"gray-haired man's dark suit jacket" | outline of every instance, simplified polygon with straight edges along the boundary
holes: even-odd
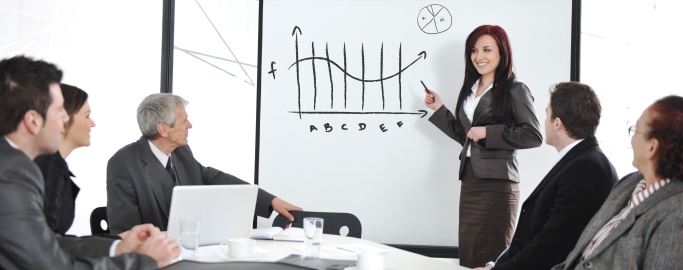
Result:
[[[157,264],[152,258],[139,254],[126,254],[115,257],[108,257],[113,240],[99,237],[57,237],[47,224],[43,213],[44,183],[41,172],[37,165],[22,152],[9,145],[4,136],[0,136],[0,269],[157,269]]]
[[[683,269],[683,178],[674,179],[668,184],[652,194],[628,214],[593,251],[584,261],[580,261],[583,252],[589,243],[600,229],[626,206],[639,181],[644,177],[639,173],[634,173],[623,178],[615,186],[606,201],[585,228],[577,243],[564,262],[553,267],[552,270],[569,269]]]
[[[517,149],[523,149],[537,147],[542,144],[542,137],[533,104],[533,97],[527,86],[520,82],[514,82],[509,89],[511,109],[510,114],[513,123],[494,123],[492,101],[492,90],[488,91],[482,96],[473,114],[473,121],[470,123],[463,109],[458,112],[460,121],[456,120],[453,114],[444,106],[438,109],[428,120],[450,137],[463,146],[460,156],[460,165],[459,176],[462,177],[467,150],[471,144],[471,160],[473,171],[478,178],[485,178],[508,179],[519,183],[516,154]],[[466,136],[470,129],[479,126],[486,126],[486,138],[475,143]]]
[[[146,138],[142,137],[137,141],[122,148],[110,158],[107,168],[107,209],[110,232],[116,234],[128,230],[134,225],[150,223],[164,231],[167,227],[173,180],[165,168],[154,155]],[[203,167],[194,157],[188,145],[174,149],[171,155],[179,185],[212,185],[235,184],[250,184],[231,175],[210,167]],[[263,217],[269,217],[272,212],[271,201],[276,197],[259,188],[256,205],[256,214]]]

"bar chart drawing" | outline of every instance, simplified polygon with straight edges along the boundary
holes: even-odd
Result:
[[[427,51],[421,51],[406,62],[411,61],[404,66],[402,46],[399,42],[398,52],[395,56],[398,62],[398,67],[391,68],[388,72],[384,65],[385,61],[384,42],[379,47],[379,77],[371,77],[366,75],[366,46],[362,42],[360,48],[360,74],[351,74],[347,59],[347,47],[345,42],[342,49],[343,60],[330,59],[329,45],[325,42],[324,53],[317,56],[315,42],[311,42],[311,56],[300,57],[300,51],[303,52],[299,45],[299,37],[303,31],[296,25],[291,33],[295,40],[295,61],[287,68],[296,72],[298,110],[288,112],[298,114],[301,120],[303,114],[396,114],[425,115],[427,111],[409,112],[403,111],[403,102],[401,85],[402,81],[402,74],[419,61],[427,58]],[[329,90],[330,100],[329,109],[334,110],[336,106],[334,96],[335,90],[343,92],[343,110],[339,110],[341,104],[337,105],[337,111],[326,111],[320,110],[318,104],[319,84],[327,83],[329,77]],[[379,84],[381,93],[382,111],[365,111],[366,86]],[[349,82],[361,82],[361,111],[347,111],[347,93],[349,89]],[[384,95],[393,95],[397,97],[399,111],[385,111],[387,103]],[[302,85],[304,83],[301,79],[302,72],[308,72],[309,64],[312,75],[312,80],[310,84]],[[312,99],[313,111],[306,111],[302,110],[302,98]],[[396,80],[398,84],[396,91],[385,91],[385,82],[389,80]],[[313,97],[302,97],[302,88],[311,86],[313,90]],[[327,68],[327,74],[322,76],[316,73],[316,63]],[[341,72],[344,82],[335,82],[333,73]],[[318,78],[324,76],[328,78]]]

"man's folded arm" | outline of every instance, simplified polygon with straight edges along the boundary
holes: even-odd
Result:
[[[157,264],[152,258],[139,254],[128,254],[114,258],[106,256],[100,257],[74,256],[63,251],[54,234],[48,227],[44,217],[43,210],[41,188],[37,181],[41,179],[39,169],[31,170],[27,169],[24,164],[5,164],[9,169],[4,170],[0,176],[0,206],[0,234],[0,268],[33,269],[156,269]],[[72,244],[82,240],[74,237]],[[108,247],[104,249],[108,251]]]
[[[93,236],[78,237],[72,236],[57,236],[57,242],[63,251],[73,256],[96,257],[110,256],[110,249],[115,240],[108,238]]]

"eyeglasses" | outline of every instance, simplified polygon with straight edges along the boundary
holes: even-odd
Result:
[[[647,135],[647,133],[637,131],[635,128],[635,125],[628,127],[628,133],[630,137],[632,137],[637,133],[644,134],[642,135]]]

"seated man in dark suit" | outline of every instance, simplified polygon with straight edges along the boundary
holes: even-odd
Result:
[[[199,185],[250,184],[241,179],[213,168],[204,166],[195,159],[188,145],[188,131],[192,127],[185,109],[188,102],[176,94],[151,94],[144,99],[138,107],[137,116],[138,124],[143,135],[139,140],[124,147],[112,156],[107,165],[107,209],[111,233],[117,234],[137,224],[151,223],[163,230],[167,229],[173,187],[177,185]],[[273,210],[294,222],[293,216],[288,211],[302,211],[299,207],[290,204],[259,188],[256,205],[256,214],[268,218]]]
[[[584,228],[606,199],[618,178],[615,169],[601,150],[594,135],[600,120],[601,110],[600,102],[593,90],[587,85],[576,82],[558,83],[551,92],[550,101],[546,109],[547,116],[545,121],[546,143],[556,148],[559,154],[555,165],[524,202],[511,245],[496,258],[483,269],[548,269],[564,260],[575,245]]]
[[[27,57],[19,56],[0,61],[0,269],[155,269],[169,264],[181,252],[176,241],[165,237],[157,228],[149,224],[136,226],[122,234],[122,241],[98,237],[59,237],[49,228],[43,213],[44,199],[44,181],[38,167],[32,160],[38,155],[56,153],[60,135],[69,118],[63,107],[63,99],[59,84],[63,74],[55,65],[40,61],[35,61]]]

